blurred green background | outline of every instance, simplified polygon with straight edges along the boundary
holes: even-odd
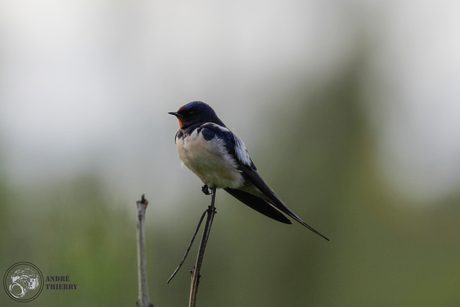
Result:
[[[46,275],[69,275],[78,290],[56,291],[46,290],[27,306],[134,306],[137,299],[136,202],[144,192],[150,203],[147,213],[147,244],[150,296],[155,306],[186,306],[196,245],[181,271],[168,286],[165,282],[180,261],[200,216],[211,200],[201,193],[201,181],[180,165],[173,139],[178,127],[177,120],[166,113],[192,100],[202,100],[212,105],[225,124],[243,138],[261,174],[288,206],[308,223],[331,239],[329,243],[296,224],[289,226],[268,219],[220,191],[217,195],[217,213],[204,261],[197,305],[203,306],[460,306],[460,110],[460,67],[459,4],[447,1],[437,2],[435,7],[414,1],[234,1],[230,3],[210,1],[29,1],[5,0],[0,3],[0,195],[0,274],[17,261],[31,261]],[[0,306],[19,306],[1,290]]]

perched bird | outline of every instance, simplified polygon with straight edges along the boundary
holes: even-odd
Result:
[[[329,241],[326,237],[304,222],[281,201],[259,174],[243,142],[236,134],[232,133],[218,117],[215,112],[208,104],[198,101],[194,101],[183,106],[176,112],[169,112],[169,114],[176,116],[179,121],[180,128],[176,134],[175,140],[180,159],[189,169],[199,177],[204,184],[202,191],[208,194],[208,187],[221,188],[251,208],[271,218],[283,223],[292,224],[285,214],[320,236]]]

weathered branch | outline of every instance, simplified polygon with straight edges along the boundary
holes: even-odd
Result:
[[[151,305],[148,290],[147,275],[146,260],[145,237],[145,215],[148,203],[143,194],[141,200],[136,202],[137,208],[138,217],[137,230],[137,240],[138,262],[138,271],[139,293],[137,304],[140,307],[153,307],[153,303]]]

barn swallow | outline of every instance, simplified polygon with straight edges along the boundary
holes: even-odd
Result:
[[[318,235],[329,241],[329,239],[310,226],[301,219],[285,205],[259,174],[242,140],[234,133],[230,131],[227,127],[218,117],[215,112],[208,104],[198,101],[194,101],[183,106],[176,112],[169,112],[169,114],[176,116],[179,122],[180,128],[176,134],[175,141],[179,156],[183,163],[204,182],[203,192],[207,192],[209,187],[221,188],[251,208],[277,221],[288,224],[293,224],[284,214],[285,214]]]

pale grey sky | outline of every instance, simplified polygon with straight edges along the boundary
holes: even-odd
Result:
[[[258,107],[276,108],[281,93],[286,93],[306,80],[320,80],[334,74],[353,55],[354,47],[364,35],[371,44],[371,62],[368,79],[363,79],[369,90],[363,93],[368,99],[367,110],[376,131],[379,164],[385,179],[409,195],[430,199],[449,193],[459,184],[460,163],[460,20],[458,16],[460,4],[444,0],[432,4],[415,1],[259,1],[255,0],[226,2],[206,1],[39,1],[2,0],[0,6],[0,130],[7,173],[12,182],[32,184],[36,181],[59,180],[90,170],[96,171],[115,187],[122,187],[120,194],[136,197],[154,183],[158,189],[172,192],[177,180],[191,180],[180,167],[173,140],[178,123],[166,114],[191,100],[202,100],[214,106],[229,125],[249,143],[257,140]]]

